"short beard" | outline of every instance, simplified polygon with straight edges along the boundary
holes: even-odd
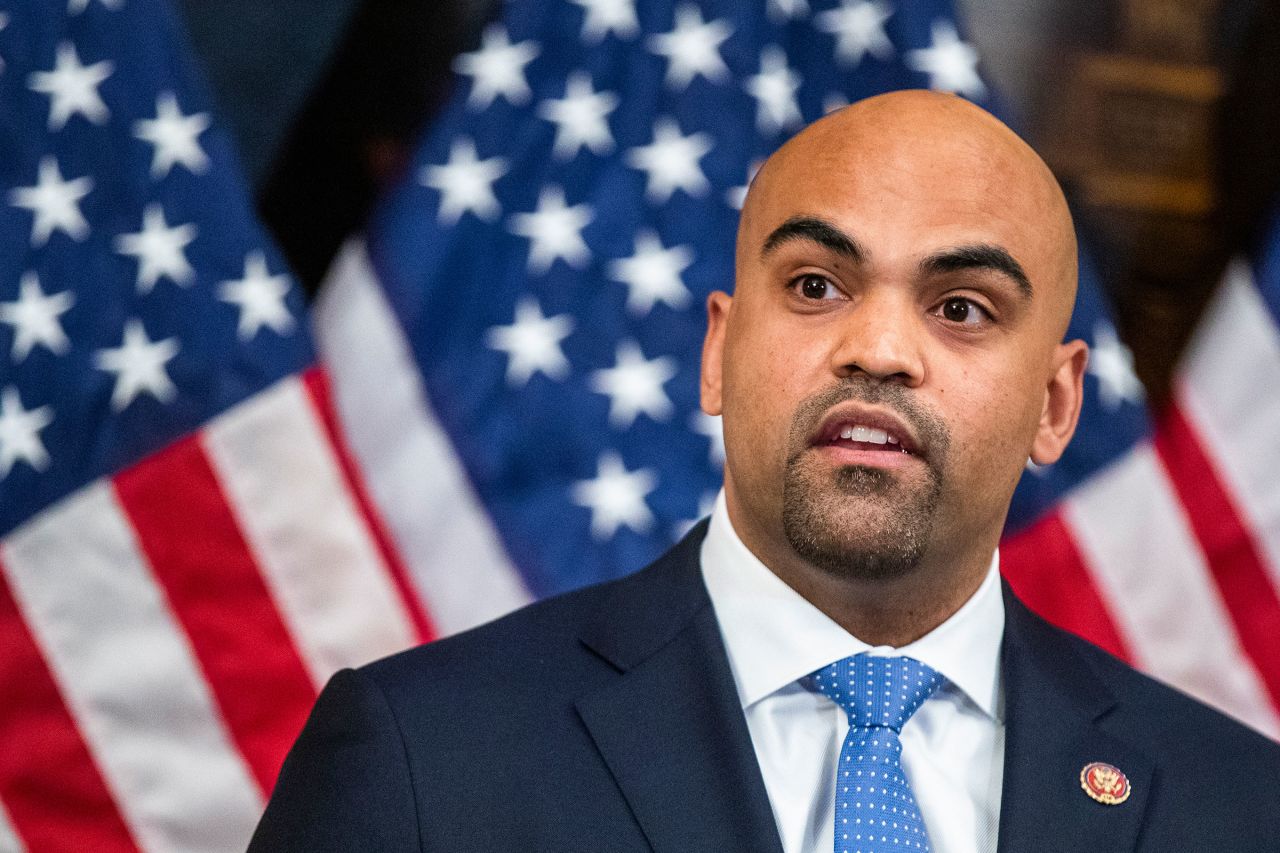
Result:
[[[929,542],[942,492],[941,464],[950,441],[945,424],[918,404],[901,385],[871,384],[865,381],[851,380],[803,403],[793,420],[792,443],[784,479],[782,520],[785,534],[796,553],[818,569],[843,579],[886,580],[903,576],[918,566]],[[893,471],[855,465],[838,468],[833,476],[810,465],[808,438],[821,416],[833,406],[850,399],[887,404],[914,427],[929,451],[928,480],[921,489],[908,490]],[[853,499],[865,502],[871,515],[879,515],[874,529],[842,523],[844,505]]]

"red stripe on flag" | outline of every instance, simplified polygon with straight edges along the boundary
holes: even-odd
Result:
[[[319,417],[351,493],[356,502],[389,573],[404,603],[420,642],[428,642],[438,635],[409,577],[407,568],[393,544],[382,517],[373,504],[362,474],[355,462],[336,417],[336,411],[333,405],[328,374],[321,367],[313,367],[304,373],[303,380],[314,409]]]
[[[1171,405],[1162,418],[1154,439],[1154,446],[1186,512],[1188,521],[1204,552],[1209,569],[1233,622],[1243,650],[1250,657],[1262,678],[1275,705],[1280,709],[1280,601],[1253,537],[1189,421],[1176,406]]]
[[[133,851],[137,849],[100,772],[71,715],[6,582],[0,577],[0,710],[0,793],[18,835],[30,851]]]
[[[1024,530],[1003,540],[1000,546],[1001,572],[1020,599],[1029,607],[1051,622],[1088,640],[1121,659],[1132,660],[1130,652],[1074,541],[1071,531],[1059,512],[1055,511]]]
[[[317,694],[199,441],[195,435],[177,443],[116,476],[114,484],[122,506],[140,540],[140,545],[174,612],[186,632],[231,735],[264,793],[270,793],[285,754],[299,733]]]

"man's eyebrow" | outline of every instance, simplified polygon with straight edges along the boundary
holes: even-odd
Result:
[[[790,218],[771,232],[764,242],[761,251],[761,257],[765,258],[785,243],[802,240],[818,244],[856,263],[863,261],[866,257],[866,252],[855,239],[831,223],[816,217],[799,216]]]
[[[970,269],[990,269],[1001,273],[1013,280],[1024,299],[1030,299],[1033,293],[1031,282],[1020,264],[1009,252],[999,246],[988,244],[973,244],[951,248],[935,254],[923,260],[919,266],[924,273],[944,273]]]

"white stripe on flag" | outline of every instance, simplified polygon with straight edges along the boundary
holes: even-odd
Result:
[[[25,853],[26,849],[18,837],[6,810],[2,802],[0,802],[0,853]],[[12,743],[8,748],[13,748]]]
[[[1119,462],[1077,488],[1065,502],[1064,515],[1104,598],[1108,601],[1139,668],[1274,737],[1280,734],[1280,725],[1255,667],[1239,646],[1232,622],[1208,573],[1200,547],[1191,532],[1171,485],[1151,446],[1142,443]]]
[[[1200,323],[1177,376],[1176,393],[1183,412],[1191,420],[1232,496],[1241,519],[1256,537],[1273,584],[1280,588],[1280,437],[1280,397],[1274,393],[1276,376],[1280,376],[1280,333],[1257,288],[1247,263],[1234,262]]]
[[[185,635],[172,615],[108,482],[99,480],[12,532],[3,546],[3,561],[13,593],[136,839],[149,851],[226,851],[245,848],[263,806],[257,786],[224,727]]]
[[[448,438],[434,416],[402,330],[386,300],[360,240],[347,244],[330,272],[314,312],[318,348],[333,380],[334,403],[354,454],[367,479],[372,496],[406,562],[437,630],[442,634],[455,633],[526,604],[531,598],[503,549],[496,531],[479,501]]]
[[[299,378],[291,377],[217,417],[203,431],[204,446],[222,487],[315,683],[322,686],[338,668],[357,666],[410,646],[416,641],[412,623],[345,482],[326,435]]]

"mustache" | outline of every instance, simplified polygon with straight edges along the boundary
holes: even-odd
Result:
[[[888,408],[910,425],[928,450],[928,461],[943,459],[950,443],[950,431],[944,420],[920,401],[911,390],[898,383],[876,380],[862,374],[848,377],[808,398],[799,405],[793,417],[790,438],[793,459],[806,451],[809,437],[825,414],[834,406],[851,401]]]

